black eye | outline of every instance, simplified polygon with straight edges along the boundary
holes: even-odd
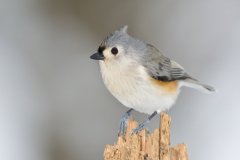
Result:
[[[114,46],[111,50],[111,53],[115,55],[118,53],[118,49],[115,47]]]

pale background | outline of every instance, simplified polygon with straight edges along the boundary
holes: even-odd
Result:
[[[106,35],[125,24],[129,24],[129,33],[134,36],[153,44],[168,56],[182,64],[191,75],[216,87],[220,91],[216,94],[207,95],[197,91],[184,88],[176,104],[169,113],[172,117],[172,133],[171,140],[173,145],[182,142],[188,144],[190,160],[231,160],[239,158],[240,132],[240,108],[239,104],[240,74],[240,1],[236,0],[152,0],[148,1],[140,0],[85,0],[0,0],[0,160],[93,160],[102,159],[102,155],[105,144],[113,144],[116,139],[118,127],[119,118],[127,109],[111,96],[104,86],[100,76],[98,64],[88,58],[96,49]],[[134,112],[134,116],[140,121],[144,120],[146,115]],[[152,121],[150,128],[158,127],[158,117]]]

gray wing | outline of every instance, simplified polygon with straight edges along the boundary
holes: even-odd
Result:
[[[143,64],[147,70],[150,75],[155,79],[163,81],[168,81],[181,80],[189,78],[192,78],[185,72],[184,68],[174,61],[173,61],[161,54],[159,50],[158,50],[153,46],[148,44],[147,47],[147,53],[143,56],[142,61]]]

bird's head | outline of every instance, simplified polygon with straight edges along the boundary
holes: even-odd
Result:
[[[143,51],[143,49],[145,46],[143,42],[135,39],[129,35],[128,36],[127,30],[128,26],[125,26],[121,28],[112,33],[103,40],[96,53],[92,55],[91,56],[90,58],[95,60],[112,61],[116,61],[125,60],[126,58],[129,59],[129,57],[138,57],[134,54],[139,53],[138,49],[139,50]]]

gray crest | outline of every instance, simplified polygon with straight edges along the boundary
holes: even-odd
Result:
[[[122,27],[118,30],[121,32],[127,34],[128,26],[126,25]]]

